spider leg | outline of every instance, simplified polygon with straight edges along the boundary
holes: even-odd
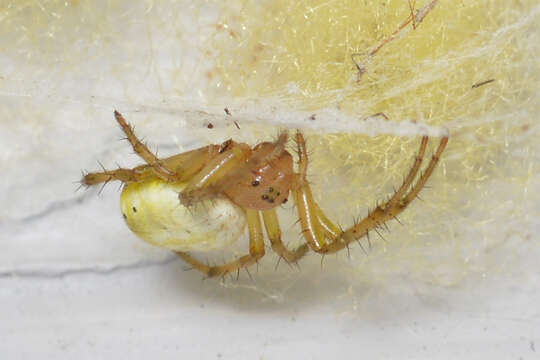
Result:
[[[126,135],[127,140],[129,141],[132,146],[134,151],[150,166],[158,177],[166,181],[172,181],[177,180],[173,171],[172,171],[163,164],[161,160],[156,157],[148,148],[145,144],[140,141],[136,136],[131,125],[128,124],[121,114],[115,110],[114,115],[117,121]]]
[[[251,154],[249,146],[229,140],[222,145],[222,148],[217,155],[207,161],[204,167],[194,174],[190,179],[187,186],[179,195],[180,200],[183,205],[189,206],[196,202],[214,197],[223,190],[223,184],[234,175],[236,171],[243,166]]]
[[[176,173],[175,180],[181,182],[187,181],[200,171],[210,159],[216,156],[218,145],[210,145],[204,147],[179,154],[160,160],[171,169],[174,169]],[[89,186],[116,180],[126,183],[135,182],[139,182],[156,176],[154,168],[149,165],[143,165],[130,169],[119,168],[114,170],[107,170],[103,168],[103,172],[93,172],[84,175],[81,184]]]
[[[255,263],[265,255],[265,250],[262,226],[260,218],[259,212],[255,210],[246,209],[246,215],[248,226],[250,239],[249,246],[249,254],[242,256],[235,260],[225,264],[216,266],[210,266],[201,262],[185,252],[178,251],[176,252],[180,257],[194,268],[202,272],[208,277],[214,277],[219,276],[223,277],[228,274],[239,270]]]
[[[308,244],[315,252],[324,253],[326,250],[329,244],[326,239],[324,228],[317,215],[318,210],[318,206],[313,198],[309,185],[304,181],[296,179],[296,183],[301,183],[302,185],[292,189],[299,215],[302,233]]]
[[[172,170],[176,174],[175,181],[182,182],[190,180],[193,176],[201,171],[208,162],[219,154],[220,145],[209,145],[204,147],[203,147],[178,154],[160,160],[167,168]]]
[[[298,165],[298,174],[295,174],[295,179],[292,191],[298,211],[303,234],[309,246],[316,252],[320,252],[324,253],[329,244],[326,239],[334,240],[342,233],[340,229],[329,220],[323,213],[314,199],[309,185],[307,179],[307,171],[308,157],[304,138],[301,132],[297,132],[296,137],[299,158]]]
[[[423,137],[418,156],[401,186],[388,201],[378,206],[365,218],[343,232],[327,218],[313,198],[309,185],[306,180],[307,156],[305,149],[305,144],[302,134],[298,132],[297,139],[299,158],[297,188],[293,190],[296,198],[303,233],[312,249],[320,253],[332,253],[347,247],[350,243],[368,235],[369,231],[374,230],[383,225],[388,221],[395,218],[400,213],[414,200],[433,172],[448,141],[448,137],[443,137],[436,151],[426,169],[413,185],[413,181],[418,173],[428,141],[428,137]],[[331,239],[330,243],[326,242],[326,238]]]
[[[136,182],[141,181],[152,176],[152,175],[147,172],[139,172],[134,169],[127,169],[120,168],[113,170],[105,170],[102,172],[94,172],[85,174],[81,180],[81,184],[88,186],[95,185],[101,183],[105,183],[117,180],[125,183],[132,182]]]
[[[343,232],[341,237],[341,241],[333,244],[332,252],[338,251],[351,242],[357,240],[366,235],[369,230],[376,229],[384,223],[397,217],[417,196],[433,172],[448,141],[448,137],[443,137],[440,142],[438,147],[425,170],[418,179],[412,186],[409,191],[401,196],[396,196],[400,189],[386,202],[378,206],[364,219]],[[412,172],[418,172],[417,159],[405,181],[404,184],[410,176]]]
[[[272,248],[278,255],[290,264],[295,263],[302,257],[306,254],[309,249],[308,245],[306,244],[301,245],[292,251],[288,250],[282,241],[281,236],[281,230],[280,228],[276,210],[272,209],[270,210],[262,211],[262,214],[267,235],[271,242]]]
[[[396,205],[402,198],[411,185],[413,181],[417,174],[423,160],[428,141],[428,136],[423,136],[419,150],[414,163],[399,189],[395,191],[391,198],[389,199],[385,205],[387,207],[392,207]]]

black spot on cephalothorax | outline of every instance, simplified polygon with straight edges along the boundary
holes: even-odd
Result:
[[[253,180],[255,181],[252,181],[251,185],[255,187],[256,186],[257,186],[261,183],[257,180]]]
[[[134,206],[133,205],[132,209],[135,214],[137,212],[137,208]]]
[[[126,219],[127,219],[127,217],[125,213],[122,213],[123,218]]]

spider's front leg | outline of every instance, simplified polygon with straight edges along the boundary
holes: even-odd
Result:
[[[114,170],[109,170],[103,169],[103,172],[99,172],[85,173],[80,183],[85,186],[90,186],[102,183],[107,183],[110,181],[120,181],[124,183],[137,182],[145,180],[149,177],[149,172],[139,171],[135,169],[129,169],[119,168]]]
[[[425,171],[413,185],[413,182],[417,175],[424,156],[428,140],[427,136],[423,137],[416,160],[401,186],[388,201],[378,206],[365,218],[344,231],[330,221],[325,215],[313,198],[309,185],[306,179],[307,161],[307,155],[305,147],[305,142],[301,133],[297,133],[297,141],[299,157],[299,172],[297,176],[297,185],[294,191],[303,233],[308,243],[313,250],[320,253],[333,253],[347,247],[351,242],[356,241],[381,226],[388,221],[395,218],[400,213],[414,200],[433,172],[448,141],[448,137],[443,137],[437,149]]]
[[[133,149],[153,170],[156,175],[163,180],[168,181],[173,181],[177,180],[177,176],[173,170],[168,168],[165,164],[150,151],[147,146],[138,139],[135,134],[132,127],[127,122],[119,112],[115,110],[114,113],[115,118],[121,127],[131,145],[132,145]]]
[[[185,182],[190,180],[198,173],[213,159],[219,155],[222,146],[218,145],[210,145],[165,158],[159,159],[136,137],[131,126],[125,120],[120,113],[115,111],[115,116],[135,152],[145,160],[147,164],[138,166],[132,169],[119,168],[114,170],[106,170],[104,167],[102,172],[94,172],[85,174],[81,182],[85,185],[89,186],[116,180],[126,183],[138,182],[157,177],[168,182]]]
[[[235,260],[225,264],[216,266],[210,266],[203,263],[185,252],[178,251],[176,252],[180,257],[194,268],[202,272],[208,277],[224,276],[232,272],[240,270],[242,268],[247,267],[255,263],[265,255],[265,250],[262,227],[259,212],[255,210],[246,209],[246,214],[249,232],[250,243],[249,244],[249,254],[242,256]]]

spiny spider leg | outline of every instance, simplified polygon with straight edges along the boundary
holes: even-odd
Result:
[[[388,201],[378,206],[365,218],[344,231],[340,231],[339,235],[330,237],[332,243],[327,243],[323,235],[323,223],[328,227],[337,228],[323,213],[312,197],[309,185],[305,179],[305,170],[307,166],[307,155],[305,151],[305,144],[302,134],[298,132],[297,139],[299,158],[299,187],[294,190],[303,232],[311,248],[315,251],[321,253],[331,253],[336,252],[346,247],[351,243],[367,235],[369,231],[374,230],[393,219],[407,207],[418,194],[434,170],[448,141],[448,137],[443,137],[427,168],[414,185],[409,189],[418,172],[428,141],[427,137],[423,137],[418,156],[402,185]]]
[[[351,227],[344,232],[342,236],[343,241],[334,243],[331,252],[338,251],[349,243],[358,239],[366,235],[371,229],[375,229],[384,223],[395,218],[415,199],[434,170],[448,141],[448,137],[443,137],[435,153],[432,157],[428,166],[424,172],[412,187],[408,193],[391,207],[387,202],[379,206],[364,219]]]
[[[168,167],[175,170],[177,174],[175,181],[183,182],[187,181],[200,171],[211,158],[215,157],[216,151],[214,151],[217,146],[211,145],[176,155],[160,160]],[[151,166],[144,164],[131,169],[120,168],[113,170],[107,170],[105,169],[101,172],[95,172],[84,174],[81,183],[88,186],[100,183],[118,180],[124,183],[139,182],[155,177],[155,171]]]
[[[256,210],[246,209],[246,215],[249,232],[249,254],[241,257],[235,260],[225,264],[217,266],[210,266],[203,263],[185,252],[179,251],[176,252],[180,257],[194,268],[202,272],[208,277],[224,276],[230,273],[251,265],[255,263],[265,255],[265,250],[262,227],[260,219],[259,211]]]
[[[297,151],[299,159],[298,164],[298,172],[295,176],[295,184],[292,190],[300,217],[300,221],[302,228],[302,233],[311,248],[317,252],[324,253],[328,245],[326,238],[332,242],[337,241],[343,232],[341,228],[328,219],[314,199],[307,178],[307,172],[308,156],[306,149],[305,140],[300,132],[297,132],[295,140],[297,145]]]
[[[114,115],[116,119],[136,153],[151,166],[156,175],[164,181],[173,181],[177,178],[173,171],[167,168],[160,159],[155,156],[147,147],[147,146],[138,139],[134,133],[132,126],[128,124],[121,114],[115,110]]]
[[[423,160],[428,141],[428,136],[423,136],[419,150],[414,163],[399,189],[395,191],[391,198],[387,202],[385,206],[389,208],[395,206],[402,198],[411,185],[413,181],[417,174]]]
[[[272,249],[282,258],[288,263],[292,264],[296,263],[299,259],[305,255],[309,249],[308,245],[306,244],[301,245],[292,251],[288,250],[282,241],[281,236],[281,230],[280,228],[276,210],[272,209],[270,210],[262,211],[262,214],[267,235],[271,242]]]
[[[105,183],[116,180],[120,181],[124,183],[141,181],[149,177],[149,174],[144,172],[137,172],[136,170],[119,168],[114,170],[106,170],[102,172],[96,172],[85,174],[82,179],[81,184],[88,186],[95,185],[101,183]]]
[[[137,139],[131,127],[119,113],[115,111],[115,116],[125,133],[133,148],[143,159],[147,160],[147,164],[141,165],[131,169],[120,168],[113,170],[107,170],[103,168],[103,172],[96,172],[85,174],[81,183],[88,186],[115,180],[121,181],[125,183],[138,182],[157,176],[166,181],[186,182],[190,180],[204,168],[209,162],[220,154],[221,145],[209,145],[165,158],[159,159],[154,155],[150,151],[141,141]],[[156,162],[161,166],[156,168]],[[166,169],[162,171],[159,169]]]

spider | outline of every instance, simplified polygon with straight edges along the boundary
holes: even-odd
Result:
[[[118,111],[113,114],[134,150],[146,163],[131,169],[105,170],[84,175],[82,184],[89,186],[116,180],[124,183],[121,199],[122,213],[130,229],[146,241],[173,250],[186,262],[209,277],[222,276],[258,262],[266,254],[262,222],[273,250],[288,263],[295,263],[311,249],[320,254],[334,253],[348,247],[351,242],[359,240],[398,215],[415,199],[433,172],[448,141],[448,137],[442,137],[439,145],[424,172],[417,177],[427,147],[428,137],[423,135],[418,153],[410,170],[401,185],[388,200],[380,204],[363,219],[344,230],[328,219],[313,197],[307,177],[308,156],[303,134],[297,130],[295,137],[298,156],[297,168],[295,172],[293,158],[285,147],[288,140],[288,132],[282,132],[274,142],[262,142],[253,147],[230,139],[219,145],[214,144],[161,159],[156,156],[135,135],[133,129]],[[295,202],[305,243],[292,250],[288,249],[282,241],[276,209],[288,200],[291,194]],[[190,251],[205,251],[224,248],[234,242],[243,232],[246,221],[249,233],[249,253],[225,264],[214,266],[207,265],[190,255]],[[213,205],[207,208],[195,205],[206,200],[212,200]]]

